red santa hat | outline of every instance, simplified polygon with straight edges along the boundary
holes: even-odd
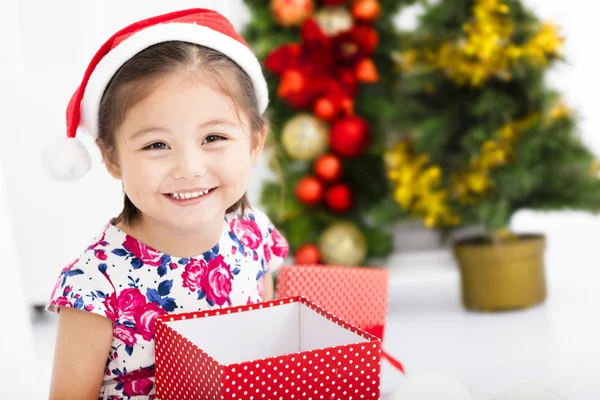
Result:
[[[268,104],[268,91],[266,82],[259,62],[245,41],[226,18],[217,12],[205,9],[189,9],[157,16],[134,23],[120,30],[104,43],[92,59],[85,72],[82,81],[70,100],[66,114],[66,127],[67,135],[52,143],[46,150],[44,156],[45,167],[53,178],[63,180],[75,180],[85,174],[91,167],[91,160],[86,149],[76,136],[78,132],[86,132],[95,140],[98,136],[98,117],[101,98],[110,80],[120,67],[139,52],[155,44],[170,41],[183,41],[208,47],[223,53],[239,65],[249,76],[253,82],[260,111],[264,112]]]

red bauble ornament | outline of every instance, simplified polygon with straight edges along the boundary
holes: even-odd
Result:
[[[352,198],[351,191],[348,185],[344,184],[336,184],[328,189],[325,198],[326,203],[333,211],[340,212],[345,212],[351,207],[352,203]]]
[[[381,7],[378,0],[356,0],[352,7],[352,14],[355,19],[362,22],[371,23],[375,21],[380,15],[381,11]]]
[[[338,111],[333,101],[324,97],[317,100],[314,107],[314,113],[320,118],[326,121],[331,121],[336,115]]]
[[[332,127],[330,133],[330,145],[333,151],[337,154],[344,157],[355,157],[363,153],[368,147],[370,139],[369,127],[365,120],[357,116],[351,116],[338,120]]]
[[[271,0],[271,10],[275,18],[280,25],[288,27],[300,25],[306,18],[312,14],[314,7],[313,0]]]
[[[376,67],[374,63],[371,59],[362,59],[358,64],[356,68],[356,76],[359,81],[367,83],[372,83],[376,82],[379,78],[378,73]]]
[[[326,182],[333,182],[339,179],[342,173],[342,164],[340,158],[332,154],[325,154],[317,159],[314,165],[314,171],[318,178]]]
[[[320,261],[320,253],[317,246],[313,244],[307,244],[298,248],[294,255],[296,264],[318,264]]]
[[[312,206],[320,203],[322,199],[324,190],[322,184],[319,180],[314,177],[303,177],[298,183],[296,187],[296,196],[303,204]]]

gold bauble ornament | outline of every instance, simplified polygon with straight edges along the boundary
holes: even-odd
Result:
[[[347,8],[340,6],[325,6],[318,10],[314,16],[314,17],[322,30],[328,35],[332,36],[350,29],[353,24],[353,18],[350,12]]]
[[[365,261],[367,249],[365,236],[355,224],[348,222],[341,222],[333,225],[326,229],[322,234],[319,241],[319,249],[322,260],[325,264],[345,266],[355,266],[360,265]]]
[[[307,17],[313,13],[314,7],[313,0],[271,0],[271,10],[277,22],[281,25],[286,27],[297,26],[301,25]]]
[[[307,113],[301,113],[292,118],[284,125],[281,138],[282,145],[286,152],[294,159],[304,161],[310,161],[323,154],[328,150],[328,135],[329,127],[325,122]]]

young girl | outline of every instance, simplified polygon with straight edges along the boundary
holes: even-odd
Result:
[[[127,26],[107,41],[94,57],[67,109],[67,139],[51,153],[51,173],[62,178],[79,178],[89,167],[89,159],[75,136],[78,127],[95,137],[109,173],[124,184],[125,204],[122,213],[111,221],[81,256],[61,271],[47,309],[60,312],[50,399],[154,399],[154,325],[156,316],[258,302],[273,295],[270,271],[280,265],[288,252],[287,244],[265,215],[249,208],[245,193],[249,182],[250,168],[257,162],[267,135],[267,124],[263,116],[268,102],[267,86],[258,61],[227,19],[212,10],[192,9],[159,16]]]

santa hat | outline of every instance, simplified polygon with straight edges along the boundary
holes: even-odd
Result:
[[[67,135],[50,144],[44,154],[44,165],[54,179],[75,180],[85,174],[91,167],[91,160],[86,149],[76,136],[79,128],[94,139],[98,138],[98,121],[100,101],[105,90],[112,77],[122,65],[138,53],[155,44],[170,41],[182,41],[197,44],[219,51],[237,63],[249,76],[253,83],[259,107],[261,113],[265,111],[268,104],[268,88],[260,64],[248,45],[224,16],[212,10],[202,9],[188,9],[154,17],[134,23],[120,30],[104,43],[92,59],[86,70],[81,83],[70,100],[66,114],[66,125]]]

